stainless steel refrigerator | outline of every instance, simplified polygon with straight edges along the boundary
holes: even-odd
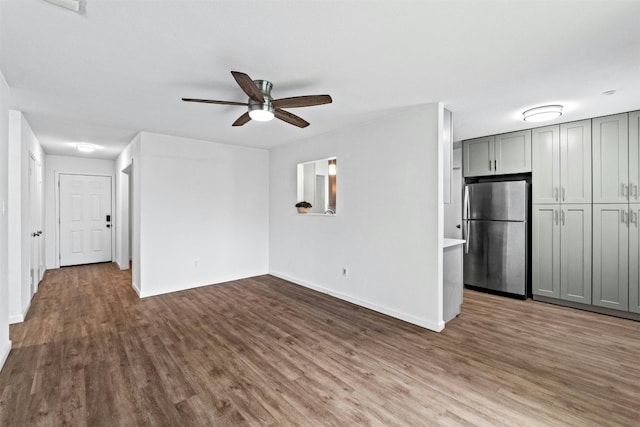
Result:
[[[483,182],[467,184],[464,189],[463,206],[463,230],[466,241],[464,252],[464,283],[468,286],[511,295],[526,299],[528,292],[528,198],[529,184],[524,181]]]

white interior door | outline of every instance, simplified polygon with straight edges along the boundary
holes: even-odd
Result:
[[[59,178],[60,266],[67,266],[112,261],[112,254],[111,243],[112,239],[111,224],[111,177],[103,176],[60,174]]]

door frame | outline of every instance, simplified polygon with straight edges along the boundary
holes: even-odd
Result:
[[[29,150],[28,154],[27,191],[27,206],[28,226],[30,239],[29,250],[29,287],[30,299],[38,292],[39,284],[44,274],[41,270],[44,244],[42,239],[38,239],[37,244],[32,235],[36,230],[42,231],[44,222],[43,207],[44,203],[42,198],[43,192],[41,175],[42,173],[42,165],[33,153]],[[36,222],[39,224],[34,224],[34,215],[36,215]],[[38,255],[35,261],[34,254]],[[34,261],[36,264],[34,269]]]
[[[115,174],[87,173],[58,171],[54,171],[54,183],[55,215],[55,234],[54,257],[54,262],[55,268],[60,268],[60,185],[60,175],[74,175],[100,177],[109,177],[111,182],[111,207],[112,227],[110,228],[111,236],[111,256],[112,262],[115,258],[115,242],[116,232],[115,234],[116,225],[114,212],[114,208],[116,199],[115,194]]]

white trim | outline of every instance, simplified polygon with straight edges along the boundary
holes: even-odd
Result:
[[[128,270],[129,268],[128,263],[124,265],[122,264],[120,260],[116,259],[115,262],[120,270]]]
[[[22,314],[16,315],[10,315],[9,318],[9,324],[15,324],[24,322],[31,305],[31,298],[30,298],[25,308],[23,309]]]
[[[9,340],[4,343],[2,351],[0,351],[0,371],[1,371],[7,359],[12,347],[12,342]]]
[[[116,190],[115,185],[115,175],[113,174],[68,172],[55,170],[54,173],[54,191],[55,213],[55,231],[54,260],[56,269],[60,268],[60,218],[59,183],[60,175],[75,175],[90,176],[109,177],[111,182],[110,188],[111,192],[111,220],[112,227],[110,228],[111,232],[111,262],[115,261],[115,243],[116,239],[115,230],[115,217],[114,212],[116,204],[115,194]]]
[[[338,292],[328,289],[318,285],[308,283],[288,276],[281,273],[271,271],[269,274],[295,284],[327,294],[337,298],[372,310],[409,323],[437,332],[443,331],[446,323],[442,320],[437,323],[408,314],[404,313],[366,301]]]
[[[18,314],[20,315],[10,315],[9,318],[9,324],[16,324],[24,322],[24,315]]]
[[[133,282],[132,283],[132,287],[138,296],[140,299],[141,297],[141,292],[137,284]]]

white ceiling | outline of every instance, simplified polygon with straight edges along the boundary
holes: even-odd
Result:
[[[640,109],[640,1],[527,1],[523,0],[359,1],[267,1],[263,0],[193,1],[128,1],[84,0],[79,14],[40,0],[0,0],[0,66],[11,88],[10,107],[23,111],[47,154],[74,155],[67,143],[82,140],[110,148],[94,153],[93,157],[114,158],[140,130],[254,147],[270,148],[362,122],[420,104],[442,101],[454,114],[454,138],[458,140],[531,127],[521,119],[521,111],[541,104],[558,103],[565,105],[564,121]],[[179,98],[190,97],[246,102],[246,97],[231,77],[230,70],[242,71],[255,78],[274,82],[273,97],[330,93],[334,104],[290,110],[312,123],[303,130],[277,120],[232,128],[231,123],[247,110],[242,107],[186,103]],[[602,91],[617,89],[616,95],[604,96]]]

